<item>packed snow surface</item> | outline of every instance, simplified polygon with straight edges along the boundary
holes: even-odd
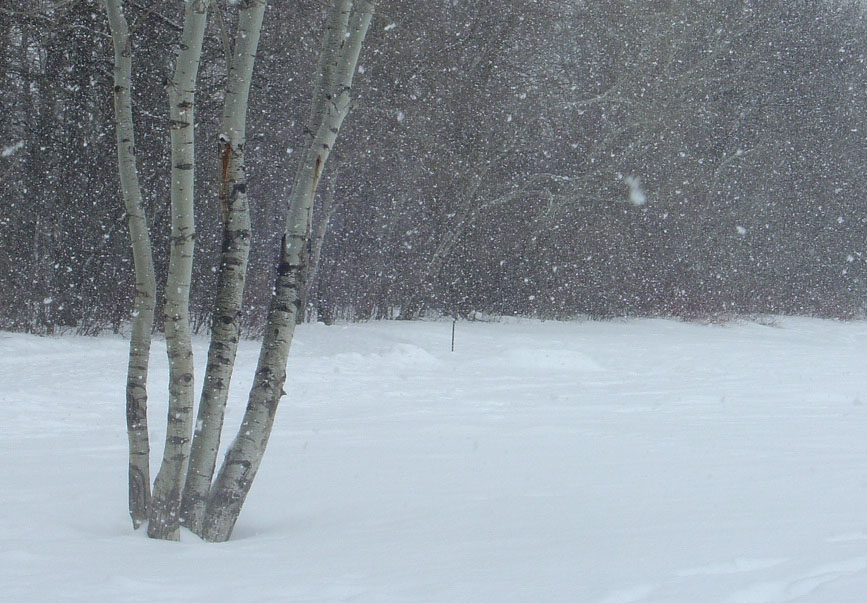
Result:
[[[127,342],[120,338],[43,338],[0,333],[0,599],[5,601],[434,602],[760,603],[790,601],[861,603],[867,599],[867,405],[867,323],[778,318],[775,325],[740,322],[722,326],[659,320],[566,323],[518,321],[456,323],[456,351],[450,352],[451,322],[378,323],[299,327],[293,346],[287,390],[263,465],[230,543],[206,545],[185,531],[181,543],[155,542],[132,530],[126,514],[126,447],[124,393]],[[166,393],[164,344],[155,342],[151,385],[152,472],[162,452]],[[236,430],[258,352],[255,342],[243,342],[227,422]],[[196,342],[200,375],[206,341]]]

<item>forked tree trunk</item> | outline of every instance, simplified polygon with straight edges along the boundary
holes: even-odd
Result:
[[[168,87],[170,108],[172,233],[165,305],[165,329],[169,368],[169,402],[167,432],[162,464],[155,481],[149,512],[148,535],[153,538],[179,540],[180,501],[186,474],[192,427],[194,395],[193,355],[189,321],[189,300],[195,232],[194,223],[194,115],[195,89],[209,0],[186,0],[183,33],[174,76]]]
[[[195,533],[200,534],[219,447],[226,403],[240,336],[240,317],[250,246],[251,231],[244,156],[247,105],[254,64],[267,0],[250,0],[241,6],[229,69],[218,146],[219,193],[223,229],[221,258],[208,359],[183,496],[181,517],[184,525]]]
[[[119,173],[132,245],[136,285],[126,389],[126,409],[129,446],[129,510],[135,529],[146,521],[150,496],[149,445],[147,417],[147,381],[155,302],[156,288],[150,240],[138,180],[131,101],[131,52],[127,22],[121,9],[120,0],[104,0],[109,21],[114,49],[114,97]]]
[[[203,538],[212,541],[225,541],[229,538],[263,457],[286,378],[286,365],[300,304],[302,274],[305,263],[304,259],[310,234],[313,198],[324,167],[351,104],[351,85],[359,54],[375,8],[368,0],[357,0],[354,12],[351,0],[334,0],[328,19],[329,26],[338,25],[337,31],[327,30],[320,61],[334,66],[330,81],[321,79],[314,99],[311,123],[316,123],[315,114],[322,115],[296,173],[290,198],[286,229],[283,239],[274,292],[268,314],[267,324],[253,385],[239,432],[229,450],[211,491],[202,532]]]

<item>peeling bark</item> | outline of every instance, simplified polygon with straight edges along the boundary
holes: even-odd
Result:
[[[119,173],[132,246],[136,284],[126,388],[126,410],[129,445],[129,511],[135,529],[146,522],[150,498],[149,445],[147,417],[147,381],[156,292],[151,246],[138,178],[135,150],[131,97],[131,55],[128,26],[120,5],[120,0],[105,0],[104,4],[109,20],[115,56],[114,75],[114,100]]]

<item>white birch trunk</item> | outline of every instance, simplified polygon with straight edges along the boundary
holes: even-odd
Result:
[[[131,52],[127,22],[123,14],[119,0],[105,0],[104,4],[108,15],[115,55],[114,76],[114,97],[119,173],[127,217],[133,255],[136,285],[126,389],[126,408],[129,445],[129,510],[135,529],[146,521],[150,496],[149,449],[147,415],[147,382],[151,336],[153,325],[156,288],[150,240],[142,200],[137,171],[131,97]]]
[[[223,225],[221,260],[208,360],[190,457],[182,506],[182,521],[186,527],[199,535],[218,453],[226,403],[240,336],[240,315],[249,255],[251,231],[244,155],[247,105],[254,64],[267,0],[247,0],[241,8],[230,64],[219,139],[219,159],[220,203]]]
[[[312,139],[316,134],[327,110],[327,103],[332,100],[335,94],[337,73],[341,57],[341,51],[349,26],[349,21],[352,10],[352,0],[333,0],[331,9],[327,15],[320,54],[317,67],[316,78],[306,132]]]
[[[165,328],[169,368],[169,403],[167,433],[162,463],[155,481],[149,515],[148,536],[155,538],[178,541],[181,493],[185,480],[192,427],[194,395],[193,358],[189,320],[189,300],[195,232],[194,225],[194,117],[195,90],[209,0],[186,0],[184,26],[174,76],[168,87],[170,108],[172,233],[165,305]]]
[[[202,536],[210,541],[225,541],[229,538],[263,457],[285,381],[288,355],[299,310],[304,259],[310,234],[313,198],[325,164],[351,104],[351,85],[359,54],[374,11],[373,5],[368,0],[360,0],[348,24],[348,29],[341,35],[327,36],[331,42],[323,45],[323,52],[338,55],[335,80],[338,85],[326,91],[329,97],[321,113],[323,117],[296,173],[289,202],[289,210],[275,286],[254,382],[240,430],[229,450],[211,491]],[[336,19],[333,12],[347,9],[350,3],[346,0],[334,0],[328,20]],[[334,44],[340,44],[340,50],[335,52]]]

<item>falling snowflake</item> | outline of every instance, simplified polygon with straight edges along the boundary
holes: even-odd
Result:
[[[641,186],[641,182],[639,178],[634,176],[626,176],[624,181],[630,189],[629,194],[628,201],[635,206],[642,206],[646,204],[647,200],[646,195]]]
[[[24,142],[23,140],[11,145],[4,147],[0,151],[0,157],[10,157],[24,147]]]

